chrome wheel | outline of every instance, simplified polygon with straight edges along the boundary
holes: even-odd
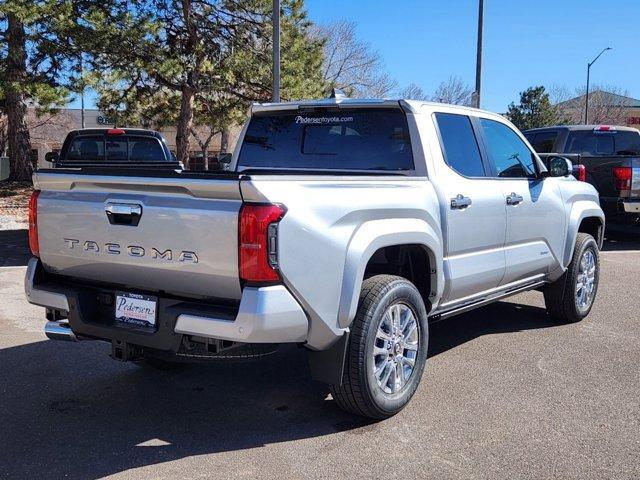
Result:
[[[407,383],[413,373],[418,352],[420,330],[415,314],[409,306],[403,303],[395,303],[389,307],[383,316],[377,330],[373,351],[373,375],[379,387],[387,394],[394,394],[400,391]]]
[[[596,287],[596,260],[595,255],[591,249],[586,249],[581,258],[579,264],[579,271],[576,279],[575,294],[575,298],[576,306],[580,312],[584,312],[589,309],[593,301]]]

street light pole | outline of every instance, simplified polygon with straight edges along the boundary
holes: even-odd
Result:
[[[82,54],[80,54],[80,64],[81,86],[81,90],[80,94],[81,98],[81,128],[84,129],[86,128],[85,117],[85,87],[83,73],[83,61]]]
[[[585,125],[588,124],[588,119],[589,97],[590,70],[591,67],[605,51],[613,49],[610,47],[605,47],[594,59],[594,60],[589,63],[588,62],[587,75],[586,93],[585,98],[585,112],[584,121]]]
[[[482,68],[482,59],[483,37],[483,20],[484,0],[479,0],[478,25],[477,49],[476,72],[475,97],[475,107],[480,109],[481,97],[481,90]]]
[[[275,102],[280,102],[280,0],[273,0],[273,10],[272,14],[273,28],[273,78],[272,101]]]

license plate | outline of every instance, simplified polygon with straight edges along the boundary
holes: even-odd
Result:
[[[156,322],[156,316],[157,298],[151,296],[139,294],[122,292],[116,292],[115,313],[115,319],[120,322],[143,327],[155,326]]]

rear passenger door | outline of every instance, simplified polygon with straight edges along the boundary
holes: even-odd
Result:
[[[502,193],[502,204],[506,211],[506,232],[504,248],[506,263],[505,275],[500,284],[505,285],[547,273],[558,265],[557,259],[561,258],[565,232],[565,212],[557,178],[541,179],[538,173],[536,156],[517,133],[509,125],[492,119],[480,118],[479,122],[485,147],[497,188]]]
[[[491,169],[483,157],[476,135],[478,128],[477,119],[456,113],[436,112],[434,118],[438,131],[443,162],[436,161],[440,152],[434,151],[436,175],[434,185],[440,197],[445,240],[444,265],[447,282],[441,306],[445,308],[466,302],[474,295],[498,286],[505,272],[505,258],[503,248],[505,239],[506,217],[504,200],[499,181],[491,178]]]

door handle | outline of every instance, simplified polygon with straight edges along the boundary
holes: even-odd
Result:
[[[108,203],[105,208],[108,219],[111,224],[118,225],[122,225],[137,226],[140,220],[142,213],[142,206],[138,204]]]
[[[462,194],[458,194],[456,197],[451,199],[450,205],[452,209],[464,209],[468,207],[472,204],[472,202],[471,198],[463,196]]]
[[[514,192],[511,193],[511,194],[506,197],[506,204],[509,205],[517,205],[523,201],[524,200],[523,196],[519,195]]]

